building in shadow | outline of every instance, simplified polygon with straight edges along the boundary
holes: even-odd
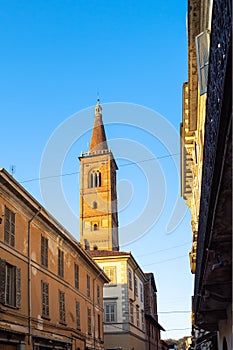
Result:
[[[182,196],[186,201],[192,213],[192,230],[193,238],[190,259],[191,270],[195,275],[195,283],[193,301],[193,333],[197,349],[202,349],[203,345],[207,349],[232,349],[232,185],[232,11],[231,2],[227,0],[200,1],[194,0],[188,0],[188,82],[184,83],[183,90],[183,116],[181,126],[181,170]]]

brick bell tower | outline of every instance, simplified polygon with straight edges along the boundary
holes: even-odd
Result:
[[[105,131],[102,119],[102,108],[98,99],[95,108],[95,118],[90,145],[89,151],[81,154],[79,158],[80,162],[80,241],[83,248],[91,250],[97,249],[100,250],[119,250],[118,229],[117,195],[116,184],[116,171],[118,168],[112,153],[108,148]]]

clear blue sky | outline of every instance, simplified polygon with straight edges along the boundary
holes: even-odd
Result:
[[[182,0],[175,1],[99,0],[46,0],[28,1],[0,0],[0,27],[1,67],[0,91],[1,137],[1,166],[9,170],[12,163],[16,168],[15,177],[19,182],[39,178],[42,155],[47,143],[59,125],[66,122],[71,115],[76,115],[80,123],[75,124],[77,134],[81,133],[82,119],[87,117],[92,124],[93,109],[88,107],[95,105],[98,91],[103,105],[103,120],[108,121],[108,113],[114,115],[114,102],[129,103],[131,108],[134,104],[144,106],[146,118],[150,118],[147,108],[160,114],[164,120],[170,122],[179,134],[179,124],[181,120],[182,84],[187,78],[186,2]],[[179,160],[179,155],[160,159],[158,163],[148,161],[148,168],[140,169],[137,165],[125,166],[128,157],[116,149],[113,141],[111,148],[116,157],[119,168],[118,174],[119,194],[119,222],[122,227],[145,209],[146,201],[145,189],[147,176],[142,172],[153,171],[155,184],[165,183],[166,199],[160,217],[154,226],[141,238],[136,239],[135,242],[122,245],[121,249],[131,251],[144,270],[154,272],[158,291],[159,321],[167,331],[161,335],[163,339],[172,337],[177,338],[190,334],[190,317],[192,286],[192,278],[189,267],[188,254],[191,244],[190,214],[186,213],[181,223],[176,230],[168,235],[166,228],[179,188],[179,177],[173,159]],[[169,156],[169,150],[155,137],[163,132],[152,117],[152,125],[159,130],[151,134],[134,126],[124,126],[121,116],[117,114],[113,117],[116,125],[106,124],[108,138],[113,139],[134,140],[135,146],[146,147],[142,154],[135,149],[135,154],[128,159],[137,163],[150,158],[150,151],[154,157]],[[64,174],[78,172],[79,166],[77,158],[81,151],[87,151],[90,131],[78,140],[69,145],[60,171]],[[78,174],[62,178],[63,189],[68,205],[78,217],[79,196]],[[23,184],[27,190],[46,206],[78,240],[78,227],[72,227],[66,218],[58,215],[55,209],[43,201],[40,192],[40,182],[36,180]],[[60,145],[73,136],[72,130],[61,127]],[[161,198],[155,194],[153,203],[155,212]],[[56,179],[48,179],[47,185],[51,187]],[[58,175],[53,168],[48,170],[50,175]],[[153,206],[149,207],[148,216],[153,216]],[[78,112],[87,108],[85,116],[80,116]],[[53,158],[60,158],[59,146]],[[179,140],[176,139],[176,148],[179,153]]]

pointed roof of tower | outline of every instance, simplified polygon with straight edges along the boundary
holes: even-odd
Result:
[[[95,108],[95,118],[90,145],[89,152],[108,150],[107,142],[106,137],[105,131],[102,119],[102,108],[100,104],[100,100],[98,98]]]

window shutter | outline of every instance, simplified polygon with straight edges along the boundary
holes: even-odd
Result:
[[[48,239],[46,237],[42,236],[41,237],[41,264],[46,267],[48,267]]]
[[[8,208],[6,206],[5,209],[5,217],[4,234],[4,241],[9,244],[10,240],[10,212]]]
[[[15,246],[15,215],[12,211],[11,213],[11,227],[10,234],[11,232],[10,240],[10,244],[11,246]]]
[[[209,57],[209,37],[210,35],[209,31],[205,31],[196,36],[196,50],[197,56],[198,76],[200,89],[200,93],[201,95],[207,92],[208,75]]]
[[[75,269],[74,267],[75,273],[75,288],[79,289],[79,266],[76,264],[74,265]]]
[[[21,269],[16,267],[16,306],[17,308],[21,308]]]
[[[80,329],[80,302],[78,301],[76,301],[76,318],[77,328]]]
[[[5,281],[6,275],[6,261],[1,259],[0,260],[0,303],[6,304],[5,303],[5,289],[6,279]]]

